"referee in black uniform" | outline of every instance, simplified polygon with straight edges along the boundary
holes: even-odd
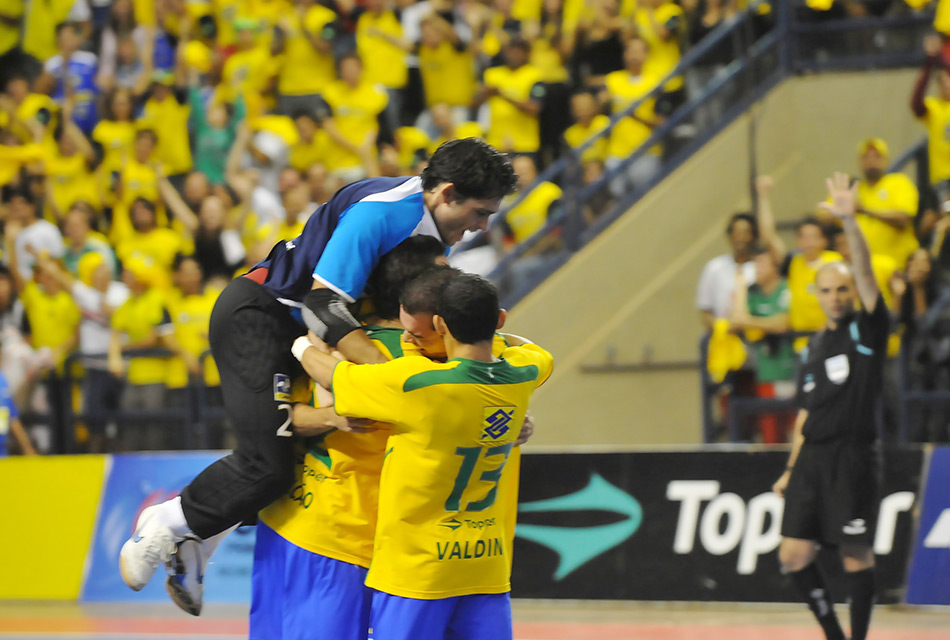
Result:
[[[822,575],[814,561],[820,545],[838,548],[850,586],[851,640],[865,640],[875,596],[873,539],[879,502],[879,467],[876,452],[875,405],[882,392],[882,374],[889,333],[889,315],[872,271],[867,243],[855,219],[856,191],[846,175],[838,173],[827,181],[833,203],[819,206],[841,219],[853,258],[851,269],[842,262],[827,263],[818,270],[815,281],[817,298],[828,319],[826,329],[812,337],[802,354],[797,391],[798,412],[788,466],[772,488],[785,498],[779,561],[816,617],[828,640],[846,639],[838,621]]]

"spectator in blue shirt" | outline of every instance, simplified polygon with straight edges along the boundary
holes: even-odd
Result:
[[[18,415],[6,377],[0,372],[0,457],[8,456],[8,434],[12,434],[20,453],[24,455],[37,455],[36,451],[29,439]]]
[[[98,90],[95,80],[97,74],[98,62],[95,54],[80,50],[83,40],[83,34],[79,26],[73,23],[62,23],[56,26],[57,41],[60,52],[45,62],[43,75],[37,80],[37,92],[48,94],[61,105],[68,99],[73,99],[73,120],[86,135],[90,135],[98,120],[96,105]]]

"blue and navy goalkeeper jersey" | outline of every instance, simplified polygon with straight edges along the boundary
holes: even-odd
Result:
[[[351,303],[361,294],[369,276],[381,257],[410,236],[425,235],[440,238],[434,219],[424,206],[421,178],[372,178],[356,182],[341,189],[311,215],[300,235],[294,239],[278,243],[266,258],[251,270],[251,278],[259,282],[283,304],[299,308],[303,298],[312,288],[315,279]],[[261,280],[255,270],[266,267],[266,276]]]

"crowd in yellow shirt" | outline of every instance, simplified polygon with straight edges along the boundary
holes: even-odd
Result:
[[[91,229],[71,242],[66,263],[74,278],[83,251],[107,251],[110,265],[143,259],[154,272],[149,280],[174,323],[182,297],[175,286],[174,267],[179,255],[195,254],[209,292],[262,258],[275,242],[297,234],[316,204],[326,201],[340,186],[365,177],[417,174],[440,143],[462,137],[481,137],[500,150],[522,158],[525,175],[536,175],[567,150],[586,146],[581,158],[584,181],[590,183],[643,147],[652,132],[686,97],[682,78],[672,77],[702,4],[670,0],[478,2],[367,0],[344,4],[302,0],[216,0],[212,2],[162,2],[114,0],[107,12],[84,13],[75,0],[55,0],[43,4],[11,0],[0,23],[0,98],[0,186],[31,190],[44,220],[62,228],[73,209],[89,210]],[[506,250],[547,228],[555,232],[535,253],[560,246],[554,216],[562,196],[561,184],[544,183],[510,212],[505,239],[495,245]],[[651,181],[664,148],[653,144],[584,214],[592,218],[618,193]],[[618,115],[652,92],[635,112],[620,118],[609,136],[596,139]],[[161,186],[166,179],[183,201],[173,208]],[[612,42],[605,55],[591,56],[590,42]],[[178,365],[171,387],[180,388],[183,370]],[[136,220],[152,216],[156,222],[144,229]],[[69,65],[69,81],[56,69]],[[201,315],[186,304],[189,319]]]

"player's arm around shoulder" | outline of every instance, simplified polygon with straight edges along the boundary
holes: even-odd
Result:
[[[404,357],[379,364],[355,364],[348,362],[341,362],[335,367],[332,377],[332,390],[337,413],[342,416],[363,418],[396,424],[403,422],[407,409],[413,401],[404,390],[407,380],[414,375],[446,366],[422,357]]]
[[[550,376],[553,371],[554,358],[551,353],[534,343],[526,341],[522,344],[512,344],[502,352],[501,356],[513,366],[517,367],[526,366],[537,366],[538,374],[536,378],[537,386],[541,386]],[[506,340],[518,337],[506,335]]]

